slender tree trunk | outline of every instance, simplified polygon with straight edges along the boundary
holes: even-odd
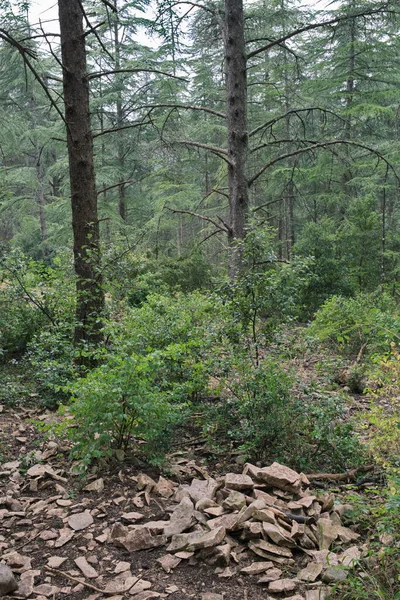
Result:
[[[118,212],[123,221],[127,221],[127,211],[125,187],[123,180],[123,176],[120,176],[120,184],[118,188]],[[115,20],[113,25],[114,41],[115,65],[116,70],[120,69],[121,61],[119,31],[119,25],[118,14],[113,16]],[[121,127],[124,119],[124,115],[122,101],[122,91],[118,87],[117,94],[116,107],[117,127]],[[118,158],[118,165],[123,170],[125,160],[125,156],[123,142],[123,132],[122,130],[118,132],[117,148]],[[114,5],[116,10],[118,7],[117,0],[115,0]]]
[[[39,212],[39,216],[41,232],[42,241],[45,242],[48,237],[48,232],[45,211],[45,203],[46,205],[44,186],[44,171],[42,163],[40,153],[36,162],[36,172],[38,183],[37,197],[37,201]]]
[[[99,221],[98,221],[93,154],[93,140],[91,130],[89,107],[89,89],[86,62],[86,55],[82,8],[79,0],[58,0],[63,70],[63,84],[69,165],[74,246],[74,263],[77,280],[76,284],[77,296],[75,343],[89,342],[94,343],[101,341],[101,319],[104,303],[100,265]]]
[[[228,154],[230,161],[228,168],[229,203],[230,213],[230,242],[245,237],[246,216],[248,209],[248,189],[247,170],[248,140],[247,117],[247,88],[243,4],[242,0],[225,0],[225,68],[226,74],[227,108]],[[237,271],[239,258],[233,250],[230,263],[231,277]]]

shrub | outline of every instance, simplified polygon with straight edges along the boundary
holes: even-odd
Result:
[[[344,355],[353,356],[360,352],[371,354],[376,352],[383,353],[389,350],[391,342],[398,337],[400,322],[396,307],[392,299],[385,295],[381,296],[377,294],[359,294],[354,298],[344,298],[340,296],[334,296],[325,302],[316,314],[313,322],[309,329],[309,334]]]
[[[133,354],[129,356],[113,356],[104,364],[93,370],[84,378],[79,379],[71,388],[72,398],[68,411],[72,413],[76,427],[69,430],[70,437],[75,444],[73,454],[86,465],[96,458],[110,456],[114,449],[126,449],[135,441],[142,454],[153,459],[161,456],[167,447],[173,427],[183,418],[184,403],[180,403],[180,397],[171,385],[165,387],[159,377],[162,358],[158,352],[143,356]]]

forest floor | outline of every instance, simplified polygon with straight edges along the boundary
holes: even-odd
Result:
[[[169,519],[176,505],[170,506],[178,486],[190,484],[193,479],[206,481],[223,477],[227,473],[241,473],[243,468],[236,454],[223,461],[205,463],[203,442],[169,456],[163,476],[155,469],[127,461],[106,466],[100,472],[89,471],[84,479],[74,473],[73,464],[68,456],[69,444],[45,438],[36,425],[59,417],[47,410],[30,407],[0,405],[0,556],[12,569],[19,583],[19,589],[5,598],[35,598],[39,600],[100,600],[105,597],[110,600],[164,598],[172,600],[263,600],[271,599],[322,600],[326,597],[321,582],[307,584],[299,580],[295,590],[270,594],[267,584],[258,584],[259,576],[242,575],[241,569],[261,559],[247,550],[234,553],[223,566],[212,566],[189,552],[173,557],[166,549],[166,545],[130,552],[120,544],[110,543],[110,533],[117,524],[133,525],[136,519],[152,527],[157,534],[161,532],[154,523]],[[305,563],[295,564],[290,560],[279,564],[282,578],[296,579],[296,573]],[[335,503],[345,502],[345,491],[339,484],[327,481],[321,484],[325,495],[330,491],[329,486],[334,486]],[[308,361],[296,365],[304,381],[314,378],[314,365]],[[355,544],[365,553],[364,542],[361,537]],[[310,485],[310,493],[321,494]],[[349,406],[349,412],[354,409],[354,401]],[[348,539],[347,548],[355,543]],[[357,532],[357,523],[351,529]]]

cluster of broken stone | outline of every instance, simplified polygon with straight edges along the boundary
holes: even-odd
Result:
[[[159,560],[167,573],[185,559],[193,564],[200,560],[216,566],[216,571],[220,577],[231,577],[237,574],[258,576],[258,583],[266,585],[269,593],[286,594],[296,592],[288,600],[324,600],[327,590],[326,586],[346,578],[349,569],[361,556],[357,546],[347,546],[360,536],[352,530],[342,525],[341,518],[350,505],[336,504],[332,493],[317,497],[310,491],[308,477],[276,462],[268,467],[260,468],[246,463],[242,474],[229,473],[217,480],[210,477],[203,480],[193,479],[190,484],[170,488],[170,498],[174,502],[167,508],[171,513],[169,520],[149,522],[143,525],[134,524],[138,515],[123,515],[122,521],[132,524],[115,523],[109,533],[108,542],[123,547],[129,552],[166,545],[167,554]],[[156,491],[156,483],[147,477],[140,482],[149,492]],[[331,549],[334,542],[336,553]]]

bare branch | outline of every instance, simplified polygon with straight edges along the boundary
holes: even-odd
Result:
[[[89,80],[115,74],[124,73],[139,73],[143,72],[148,73],[152,73],[164,75],[168,77],[176,79],[187,82],[188,80],[185,78],[181,77],[162,71],[154,69],[138,68],[131,68],[129,69],[119,69],[107,71],[98,72],[90,73],[88,75]]]
[[[320,107],[316,106],[312,107],[297,109],[292,109],[288,111],[282,115],[276,117],[268,121],[249,132],[249,137],[256,135],[259,131],[275,124],[280,120],[284,119],[293,114],[297,115],[298,113],[305,112],[310,112],[318,110],[326,114],[330,114],[341,120],[345,123],[345,119],[333,111]]]
[[[185,145],[187,146],[201,148],[209,151],[218,156],[224,160],[229,164],[232,165],[232,163],[228,156],[228,153],[226,149],[221,148],[198,142],[190,141],[186,140],[180,141],[178,140],[170,143],[176,144]]]
[[[121,187],[120,186],[136,182],[134,181],[136,180],[130,179],[122,181],[121,181],[117,183],[103,188],[97,191],[97,195],[99,195],[117,187]]]
[[[150,121],[139,121],[141,122],[136,122],[131,124],[118,127],[109,129],[106,129],[92,135],[94,136],[91,137],[96,138],[106,134],[122,131],[122,130],[134,128],[143,126],[148,124],[152,124],[152,122]]]
[[[374,154],[387,165],[386,166],[392,170],[398,182],[400,183],[400,179],[396,171],[389,161],[378,151],[370,147],[360,143],[348,140],[337,140],[333,141],[329,141],[316,143],[307,147],[298,149],[280,156],[274,159],[262,167],[253,177],[249,179],[248,184],[249,187],[269,168],[278,162],[297,155],[317,149],[340,144],[349,145],[361,148]]]
[[[188,210],[184,210],[174,209],[166,206],[165,208],[170,211],[174,213],[183,214],[187,214],[201,219],[208,222],[212,223],[218,230],[226,233],[230,233],[230,227],[219,217],[218,217],[222,224],[220,224],[210,217],[193,212]]]
[[[202,9],[208,12],[214,16],[218,16],[219,15],[218,11],[216,11],[212,9],[201,4],[189,1],[178,1],[174,2],[168,6],[169,10],[175,6],[183,4],[192,6],[193,7]]]
[[[118,12],[116,6],[112,4],[112,3],[107,0],[101,0],[102,3],[111,10],[115,13],[117,13]]]
[[[11,36],[6,32],[0,28],[0,37],[12,45],[17,48],[21,55],[25,64],[29,69],[34,76],[37,81],[44,91],[51,104],[55,109],[58,114],[68,129],[68,126],[63,114],[52,97],[47,86],[45,84],[39,74],[34,67],[30,61],[28,57],[35,59],[37,57],[36,53],[22,46]]]
[[[192,105],[173,103],[163,103],[165,104],[160,104],[142,105],[135,108],[135,110],[148,109],[152,110],[158,108],[174,108],[186,110],[202,111],[224,119],[227,118],[225,114],[215,110],[204,107]]]
[[[345,21],[359,17],[368,16],[385,12],[389,12],[384,4],[375,9],[371,9],[333,18],[319,23],[313,23],[306,26],[303,26],[259,48],[247,54],[247,60],[259,54],[266,51],[275,46],[279,45],[295,36],[305,32],[313,30],[318,28],[336,24]]]
[[[0,28],[0,38],[4,40],[16,48],[20,53],[23,56],[27,55],[34,59],[38,58],[37,57],[37,53],[29,48],[23,45],[14,38],[4,29]]]

